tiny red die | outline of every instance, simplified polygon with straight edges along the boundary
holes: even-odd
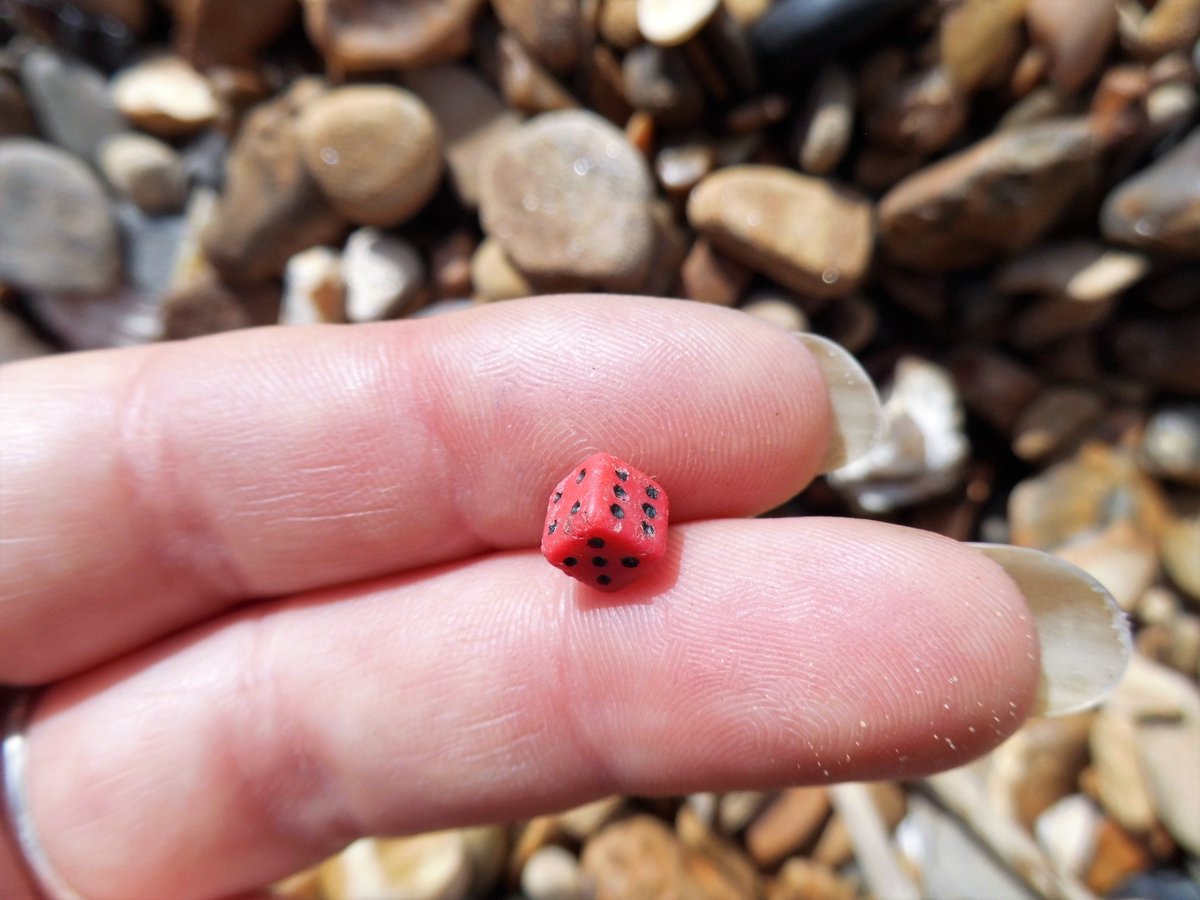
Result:
[[[626,463],[606,453],[597,452],[581,462],[558,483],[550,497],[541,544],[542,553],[553,565],[587,585],[601,591],[616,591],[632,583],[666,552],[669,500],[659,483]]]

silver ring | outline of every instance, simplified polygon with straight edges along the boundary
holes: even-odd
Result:
[[[4,780],[4,807],[12,833],[28,868],[33,875],[42,894],[50,900],[84,900],[81,895],[68,886],[52,867],[37,837],[28,807],[24,783],[24,777],[27,758],[27,742],[24,734],[33,710],[34,691],[25,691],[19,694],[9,709],[6,720],[0,763]]]

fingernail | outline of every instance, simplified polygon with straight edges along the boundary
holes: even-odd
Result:
[[[1131,637],[1127,619],[1110,593],[1095,579],[1076,566],[1040,550],[1004,545],[979,543],[970,545],[1003,568],[1021,591],[1031,612],[1041,647],[1041,675],[1036,713],[1042,715],[1065,715],[1096,706],[1115,688],[1131,655]]]
[[[806,347],[816,360],[828,387],[834,420],[832,431],[821,466],[822,473],[839,468],[865,454],[878,442],[882,434],[882,405],[874,383],[854,357],[843,347],[827,338],[812,333],[794,333],[794,337]]]

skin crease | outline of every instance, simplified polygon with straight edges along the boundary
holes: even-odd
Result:
[[[831,519],[738,520],[794,494],[814,475],[831,421],[817,367],[791,337],[736,313],[689,304],[604,297],[515,302],[414,327],[266,330],[166,347],[68,357],[0,369],[0,425],[17,439],[1,445],[0,678],[28,683],[51,679],[29,732],[29,805],[49,857],[66,880],[90,897],[218,897],[243,892],[316,861],[357,836],[519,818],[618,792],[658,794],[914,775],[964,763],[1011,734],[1031,709],[1039,671],[1037,643],[1019,590],[995,563],[944,538],[878,523]],[[592,593],[547,565],[535,550],[548,490],[597,443],[647,469],[671,491],[672,521],[668,558],[617,596]],[[530,344],[553,357],[547,372],[514,354]],[[63,488],[36,505],[37,487],[52,477]],[[637,338],[605,344],[613,322]],[[100,565],[91,591],[79,580],[88,565]],[[53,562],[48,547],[57,533],[65,559]],[[204,559],[221,560],[216,578],[204,571]]]

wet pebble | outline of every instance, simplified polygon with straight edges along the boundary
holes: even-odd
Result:
[[[845,67],[830,65],[821,70],[811,89],[805,105],[795,125],[793,140],[797,147],[799,167],[805,172],[814,175],[826,175],[837,167],[846,153],[852,134],[855,115],[854,86]]]
[[[122,115],[139,128],[159,137],[172,138],[194,134],[213,123],[220,112],[220,105],[207,80],[180,57],[164,55],[141,61],[116,74],[110,87],[113,102]]]

